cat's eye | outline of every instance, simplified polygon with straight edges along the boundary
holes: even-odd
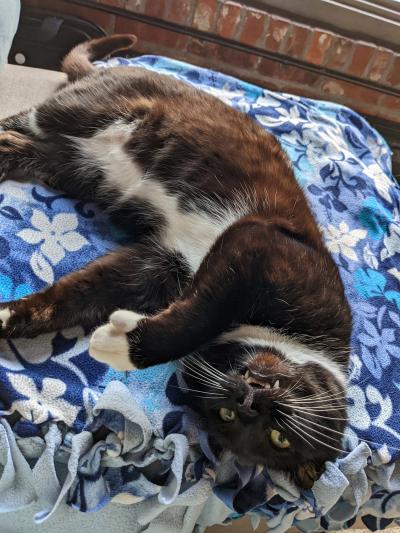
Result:
[[[225,422],[230,422],[234,421],[235,417],[236,416],[234,411],[230,409],[224,407],[219,409],[219,415],[221,419]]]
[[[285,435],[277,430],[273,429],[270,434],[270,438],[272,442],[276,447],[281,448],[289,448],[291,445],[290,441],[285,437]]]

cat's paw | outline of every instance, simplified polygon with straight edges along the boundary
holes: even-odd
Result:
[[[91,338],[89,348],[89,354],[95,359],[110,366],[118,371],[135,370],[138,369],[133,363],[129,355],[130,349],[127,333],[132,332],[136,327],[139,321],[146,316],[127,310],[117,310],[110,317],[110,322],[96,329]]]
[[[0,310],[0,331],[6,331],[8,323],[12,315],[12,311],[9,307],[5,307],[1,309]]]
[[[0,304],[0,338],[12,338],[20,335],[24,328],[26,324],[25,316],[20,316],[15,302],[8,302],[4,304]]]
[[[23,134],[16,131],[11,130],[1,131],[0,129],[0,154],[15,154],[20,153],[26,149],[27,147],[32,145],[32,140],[28,136]]]
[[[13,130],[0,130],[0,182],[6,180],[12,171],[14,172],[19,166],[18,162],[21,155],[31,150],[34,145],[33,141],[28,136]]]

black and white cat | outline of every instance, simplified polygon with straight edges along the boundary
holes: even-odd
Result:
[[[309,488],[320,475],[325,461],[337,458],[346,421],[345,391],[352,319],[338,271],[325,247],[307,201],[277,140],[252,120],[213,97],[172,78],[137,68],[94,69],[90,61],[133,46],[135,37],[116,35],[80,45],[65,58],[63,67],[72,82],[40,106],[2,121],[0,137],[0,171],[3,178],[35,174],[41,181],[74,197],[94,201],[108,212],[111,219],[138,239],[56,282],[53,286],[22,300],[5,303],[0,311],[2,337],[33,336],[79,324],[96,328],[89,343],[91,356],[120,370],[133,370],[184,357],[185,379],[194,393],[194,404],[210,434],[221,447],[230,449],[243,461],[288,471],[300,486]]]

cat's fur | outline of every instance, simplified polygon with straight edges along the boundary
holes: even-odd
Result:
[[[352,319],[338,271],[323,243],[320,232],[288,160],[278,141],[252,120],[217,99],[171,77],[136,68],[95,69],[89,61],[134,45],[133,36],[115,36],[79,45],[65,59],[63,67],[73,81],[37,108],[2,121],[0,137],[0,171],[3,177],[35,173],[45,184],[82,199],[94,201],[110,214],[110,218],[135,237],[134,244],[121,248],[58,281],[52,286],[23,300],[6,303],[0,313],[3,337],[32,336],[76,325],[96,326],[111,318],[92,335],[90,355],[119,369],[143,368],[186,356],[184,379],[193,393],[193,403],[216,447],[231,449],[241,461],[289,471],[300,486],[309,488],[321,472],[325,461],[337,457],[345,424],[345,387]],[[272,429],[285,434],[292,446],[280,450],[270,441]],[[221,406],[235,412],[233,422],[222,422],[219,413]]]

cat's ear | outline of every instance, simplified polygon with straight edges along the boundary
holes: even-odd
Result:
[[[309,463],[305,464],[299,465],[293,474],[293,479],[296,484],[301,488],[306,489],[310,489],[314,486],[314,482],[318,480],[324,471],[324,464],[318,463]]]

